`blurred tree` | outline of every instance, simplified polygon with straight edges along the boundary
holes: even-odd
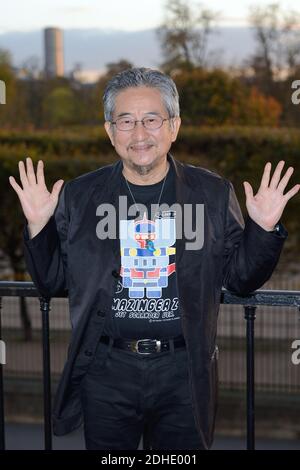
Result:
[[[53,89],[46,97],[43,102],[44,118],[45,123],[50,127],[54,127],[72,124],[72,123],[76,122],[75,107],[75,100],[73,92],[70,88],[65,86],[61,86]]]
[[[175,70],[191,70],[194,66],[203,67],[207,65],[208,38],[212,31],[212,25],[217,16],[217,14],[208,9],[198,5],[191,5],[191,2],[186,0],[167,0],[165,5],[166,17],[164,22],[157,30],[157,34],[160,41],[165,61],[161,64],[161,68],[167,73],[171,73]]]
[[[38,57],[36,56],[32,56],[24,60],[21,68],[21,72],[22,76],[26,79],[37,79],[41,78],[43,73],[40,66],[40,61]]]
[[[9,51],[2,49],[0,49],[0,76],[2,80],[6,83],[7,91],[8,94],[10,89],[11,88],[15,81],[14,71],[13,71],[11,55]]]
[[[44,89],[43,73],[40,66],[40,61],[36,56],[32,56],[24,61],[20,70],[20,80],[18,80],[18,97],[22,105],[19,111],[22,115],[22,127],[29,128],[39,128],[42,124],[42,108]]]
[[[125,59],[122,59],[117,62],[113,62],[109,63],[106,64],[106,68],[107,70],[105,75],[105,79],[108,80],[116,74],[125,70],[129,69],[133,67],[132,63]]]
[[[257,84],[264,93],[270,93],[274,92],[274,81],[282,80],[294,74],[296,69],[300,64],[300,31],[298,26],[300,21],[300,13],[293,11],[285,12],[278,3],[273,3],[266,6],[251,6],[249,16],[250,22],[254,29],[257,46],[257,50],[247,62],[253,70],[255,75]]]
[[[249,18],[254,29],[257,45],[256,51],[246,62],[247,67],[252,71],[251,77],[244,77],[244,81],[250,86],[255,86],[262,93],[273,97],[280,103],[282,110],[280,118],[280,125],[287,126],[294,126],[298,127],[299,119],[299,107],[293,105],[291,101],[291,82],[299,77],[300,65],[300,32],[299,28],[300,14],[294,11],[284,11],[278,3],[272,3],[263,7],[258,5],[254,6],[250,9]]]
[[[280,117],[282,112],[282,108],[279,102],[271,96],[264,96],[255,86],[247,87],[243,86],[241,97],[238,103],[235,104],[232,110],[232,115],[230,121],[231,124],[257,126],[274,127],[278,127],[280,121]]]
[[[180,98],[181,115],[183,124],[192,125],[256,125],[275,126],[278,124],[281,108],[279,104],[275,99],[266,97],[260,93],[257,89],[248,87],[242,84],[240,80],[232,77],[224,71],[218,69],[210,71],[195,67],[193,71],[183,71],[174,77],[178,90]]]
[[[13,120],[15,113],[16,98],[17,84],[10,53],[6,50],[0,49],[0,79],[4,81],[6,86],[6,104],[0,107],[0,127],[9,127]]]
[[[94,89],[94,95],[96,106],[96,110],[98,122],[104,123],[103,107],[102,96],[106,85],[109,80],[116,74],[123,71],[128,69],[133,68],[133,64],[125,59],[121,59],[117,62],[106,63],[106,73],[100,77]]]

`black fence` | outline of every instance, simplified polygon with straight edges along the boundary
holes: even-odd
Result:
[[[272,384],[266,378],[265,370],[261,375],[262,379],[255,383],[254,354],[255,350],[254,343],[254,327],[257,312],[269,307],[275,308],[276,312],[270,309],[266,315],[270,317],[274,316],[278,317],[276,322],[271,325],[269,320],[262,321],[258,314],[259,328],[259,335],[257,342],[262,338],[271,340],[274,335],[282,341],[291,341],[291,337],[295,339],[295,327],[300,310],[300,291],[280,290],[258,290],[248,297],[235,296],[223,289],[221,297],[221,303],[225,309],[230,305],[229,321],[223,324],[221,338],[225,348],[234,348],[238,346],[240,351],[244,351],[246,356],[246,369],[245,373],[247,402],[247,449],[255,449],[255,421],[254,392],[257,386],[266,390]],[[0,283],[0,340],[6,340],[2,336],[1,329],[1,304],[2,298],[19,298],[22,312],[26,314],[26,306],[23,302],[25,298],[38,298],[40,312],[39,317],[41,321],[38,327],[41,331],[40,343],[41,368],[43,377],[44,421],[44,435],[45,449],[49,451],[52,447],[51,407],[51,394],[50,341],[49,341],[51,330],[49,326],[49,320],[50,302],[40,297],[32,282],[4,282]],[[4,391],[3,386],[3,366],[0,360],[0,449],[5,449]],[[275,384],[279,390],[286,389],[295,393],[300,393],[300,381],[292,379],[290,371],[286,377],[280,370],[279,375],[280,380]],[[21,322],[24,333],[28,332],[28,316],[21,315]],[[143,437],[143,449],[150,449],[146,430]],[[233,379],[235,387],[243,383],[243,377],[238,376]],[[244,314],[243,327],[236,320],[242,310]],[[286,309],[295,321],[283,320]],[[65,336],[66,322],[60,327],[60,334]],[[12,319],[11,326],[19,327],[16,319]],[[288,371],[295,369],[290,362]],[[57,373],[59,373],[59,366],[56,365]],[[64,342],[67,343],[67,337],[64,336]],[[228,381],[227,385],[231,387],[232,383]],[[240,360],[240,352],[236,358]],[[52,299],[51,304],[57,300]],[[8,332],[6,326],[4,332]]]

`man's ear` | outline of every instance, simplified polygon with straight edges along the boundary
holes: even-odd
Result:
[[[181,119],[178,115],[178,117],[173,118],[171,123],[172,133],[172,142],[174,142],[176,140],[179,130],[181,123]]]
[[[105,121],[104,126],[107,133],[110,139],[112,145],[114,146],[114,135],[113,128],[110,122],[109,121]]]

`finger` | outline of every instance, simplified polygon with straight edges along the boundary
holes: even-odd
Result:
[[[58,198],[59,193],[64,182],[64,180],[59,180],[55,182],[52,189],[51,196],[54,199]]]
[[[36,183],[36,178],[34,170],[33,163],[30,157],[27,157],[26,159],[27,173],[27,177],[30,184],[35,185]]]
[[[286,202],[294,196],[298,192],[300,188],[300,184],[298,184],[296,185],[284,195],[284,200],[285,198]]]
[[[267,163],[265,166],[262,178],[261,180],[260,189],[264,189],[268,188],[269,184],[271,168],[271,164],[272,163],[268,162]]]
[[[19,161],[18,165],[19,169],[19,173],[21,182],[24,189],[29,186],[29,184],[27,176],[25,169],[25,166],[23,161]]]
[[[289,167],[283,177],[279,183],[277,187],[277,189],[283,193],[284,189],[285,189],[292,174],[294,170],[294,168],[293,167]]]
[[[20,198],[23,192],[23,191],[19,184],[18,184],[13,176],[10,176],[9,179],[9,181],[11,185],[16,192],[19,197]]]
[[[247,199],[252,199],[253,197],[253,191],[252,187],[249,182],[245,181],[243,184],[244,186],[245,194]]]
[[[277,165],[272,178],[270,182],[270,188],[272,189],[276,189],[278,184],[280,180],[281,173],[285,163],[282,159]]]
[[[37,184],[44,185],[45,185],[44,172],[44,168],[43,161],[41,160],[38,161],[37,170]]]

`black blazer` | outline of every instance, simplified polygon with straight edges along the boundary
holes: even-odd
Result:
[[[248,217],[245,225],[231,182],[204,168],[181,164],[168,153],[168,160],[175,170],[176,198],[179,204],[204,204],[204,246],[197,250],[187,250],[185,246],[186,240],[184,236],[176,239],[176,265],[179,300],[182,310],[182,329],[186,341],[189,362],[190,389],[195,415],[195,420],[204,450],[212,445],[216,410],[218,373],[216,347],[217,320],[222,286],[240,295],[246,295],[261,287],[270,277],[277,263],[287,233],[282,224],[279,233],[267,232]],[[60,435],[70,432],[81,424],[82,414],[79,392],[81,381],[93,359],[98,341],[104,326],[105,316],[109,313],[120,267],[120,248],[118,238],[100,240],[96,235],[96,228],[99,218],[96,214],[97,207],[103,203],[112,203],[117,208],[123,162],[119,161],[84,175],[66,183],[61,191],[56,211],[42,231],[30,241],[26,225],[24,229],[24,245],[27,267],[37,288],[43,296],[52,297],[68,289],[72,334],[67,359],[54,401],[53,415],[54,433]]]

